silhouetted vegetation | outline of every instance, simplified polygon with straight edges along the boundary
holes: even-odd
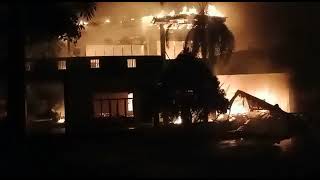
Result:
[[[224,89],[220,89],[219,82],[216,76],[211,75],[218,58],[226,61],[230,58],[233,51],[235,42],[233,34],[221,19],[212,19],[204,13],[208,3],[199,3],[200,7],[200,13],[196,17],[191,29],[186,36],[183,50],[177,58],[165,68],[163,75],[157,86],[156,106],[158,111],[162,113],[164,124],[166,124],[179,116],[182,118],[183,124],[189,125],[194,121],[200,121],[207,122],[209,112],[227,113],[228,101],[225,97]],[[170,24],[166,31],[166,44],[168,47]],[[199,56],[209,61],[200,61]]]
[[[214,112],[223,113],[227,112],[228,101],[225,97],[225,93],[223,89],[220,89],[219,82],[216,76],[212,76],[210,71],[204,62],[197,59],[190,53],[186,52],[182,52],[175,60],[166,67],[157,85],[156,90],[154,105],[158,112],[162,112],[165,123],[171,119],[176,118],[180,115],[184,124],[189,126],[192,122],[192,116],[194,116],[194,121],[201,121],[208,122],[208,112]]]
[[[96,7],[95,3],[72,2],[66,3],[58,3],[38,2],[36,3],[13,3],[9,5],[10,10],[9,11],[10,15],[9,22],[10,32],[9,36],[10,42],[10,51],[9,53],[11,57],[8,61],[8,75],[9,79],[8,88],[8,119],[17,134],[24,135],[25,125],[25,80],[24,76],[25,68],[25,46],[32,43],[52,40],[57,39],[61,39],[75,42],[80,38],[82,29],[84,28],[82,24],[78,24],[80,19],[88,20],[93,17]]]
[[[23,25],[26,35],[28,42],[33,43],[40,41],[41,42],[45,40],[59,39],[68,40],[72,42],[76,42],[81,36],[81,32],[84,28],[83,24],[79,23],[79,20],[87,21],[91,19],[94,15],[96,8],[96,3],[70,2],[54,3],[42,2],[44,3],[39,2],[35,3],[28,3],[23,5],[25,6],[21,9],[23,16]]]
[[[208,3],[200,3],[200,10],[199,14],[195,16],[195,20],[190,31],[188,33],[185,39],[184,50],[189,50],[193,57],[199,57],[200,54],[203,59],[208,59],[210,65],[209,67],[213,69],[213,67],[220,58],[223,62],[227,62],[231,56],[233,51],[235,47],[235,39],[233,34],[222,20],[218,18],[212,18],[206,15],[205,12]],[[166,32],[166,40],[168,43],[169,37],[168,35],[169,27]]]

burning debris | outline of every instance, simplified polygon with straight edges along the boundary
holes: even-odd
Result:
[[[304,122],[302,121],[300,117],[294,114],[286,112],[280,108],[278,104],[272,105],[265,101],[243,91],[237,90],[233,97],[229,100],[228,112],[223,114],[210,113],[208,117],[208,122],[211,122],[213,126],[217,125],[224,132],[229,132],[232,137],[248,139],[256,139],[254,138],[268,140],[265,142],[278,143],[285,139],[291,138],[299,133]],[[182,125],[183,120],[179,114],[179,116],[168,119],[167,125]],[[242,98],[243,105],[248,107],[241,107],[241,104],[235,104],[237,98]],[[232,113],[231,111],[232,107],[236,107],[237,111]],[[164,122],[165,118],[161,118],[160,122]],[[199,123],[199,121],[191,121],[195,124]]]
[[[234,115],[227,117],[237,121],[242,121],[240,127],[235,130],[231,132],[241,136],[242,137],[262,136],[266,137],[273,138],[280,140],[285,139],[290,137],[296,133],[300,130],[298,124],[301,123],[298,117],[292,114],[286,112],[281,109],[278,104],[272,105],[258,98],[240,90],[238,90],[230,101],[229,110],[231,108],[235,99],[239,96],[246,99],[250,111]]]
[[[286,112],[281,109],[278,104],[274,105],[274,106],[258,98],[251,95],[240,90],[238,90],[230,101],[230,107],[229,107],[230,109],[236,97],[238,96],[246,98],[250,109],[251,111],[254,110],[268,110],[272,114],[284,115]]]
[[[155,16],[149,15],[151,16],[145,16],[141,19],[144,24],[149,24],[147,25],[151,26],[154,24],[165,24],[164,28],[167,29],[181,29],[181,27],[186,27],[187,29],[191,29],[192,24],[196,21],[197,21],[197,16],[200,15],[200,14],[195,7],[189,8],[185,6],[186,7],[183,7],[182,11],[176,14],[174,10],[171,11],[167,14],[163,11],[159,14]],[[226,18],[222,13],[217,10],[215,6],[211,5],[209,5],[206,10],[204,15],[208,18],[209,21],[220,21],[225,22]]]

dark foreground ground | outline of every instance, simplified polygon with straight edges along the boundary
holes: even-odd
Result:
[[[178,130],[173,133],[165,130],[157,131],[147,131],[131,130],[126,132],[89,136],[66,137],[61,135],[51,136],[33,136],[26,139],[24,143],[15,144],[2,142],[1,149],[0,176],[21,177],[71,177],[95,177],[99,176],[108,177],[202,177],[299,177],[317,175],[320,169],[319,164],[319,147],[311,142],[295,146],[293,145],[284,150],[276,146],[260,144],[256,142],[239,144],[234,140],[225,140],[213,135],[194,133],[188,133],[184,130]]]

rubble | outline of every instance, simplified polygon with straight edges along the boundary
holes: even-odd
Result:
[[[247,113],[235,115],[231,115],[229,118],[229,122],[232,118],[233,121],[241,121],[243,124],[235,130],[229,132],[245,137],[266,137],[273,138],[281,140],[290,137],[299,130],[298,123],[302,123],[296,115],[288,113],[284,111],[277,105],[272,105],[258,98],[240,90],[238,90],[230,101],[229,109],[230,109],[236,97],[240,96],[246,99],[248,103],[250,111]]]

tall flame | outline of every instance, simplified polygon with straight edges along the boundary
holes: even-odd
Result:
[[[188,7],[184,6],[182,10],[179,14],[191,15],[192,14],[198,14],[198,13],[195,7],[189,8],[189,9],[188,11]]]
[[[176,15],[176,12],[173,10],[168,13],[166,13],[162,10],[158,15],[152,16],[146,16],[142,17],[142,21],[145,25],[146,24],[152,25],[152,21],[153,17],[162,18],[166,16],[170,16],[172,17]],[[219,11],[217,9],[214,5],[208,5],[206,12],[206,15],[213,17],[224,17],[224,15]],[[194,7],[189,8],[186,6],[184,6],[180,12],[177,14],[186,15],[194,15],[198,14],[198,12],[196,8]],[[180,21],[178,20],[183,21],[185,20],[177,19],[178,23],[185,23],[183,22],[178,22]],[[192,26],[187,26],[187,28],[190,28]]]
[[[81,20],[80,19],[79,25],[83,25],[84,26],[88,25],[88,22]]]
[[[141,18],[142,22],[142,23],[147,24],[151,24],[154,17],[150,15],[149,16],[145,16]]]
[[[184,5],[183,10],[178,14],[187,14],[187,7],[185,6]]]
[[[175,11],[173,9],[169,14],[169,16],[174,16],[175,15]]]
[[[155,17],[160,18],[161,18],[165,16],[165,12],[163,10]]]
[[[220,17],[224,17],[224,15],[219,11],[217,9],[214,5],[208,5],[207,11],[207,15],[209,16]]]
[[[231,111],[230,114],[242,114],[247,113],[250,111],[249,106],[246,100],[243,101],[241,98],[236,98],[231,107]],[[253,95],[258,98],[264,100],[268,103],[272,104],[273,105],[277,103],[277,101],[279,101],[275,96],[266,89],[261,89],[253,92],[252,95]]]
[[[230,114],[242,114],[246,113],[250,111],[247,103],[244,99],[240,98],[236,98],[232,105],[230,110]]]
[[[182,124],[182,120],[180,114],[176,119],[175,118],[173,123],[176,124]]]
[[[197,9],[194,7],[189,9],[189,13],[194,14],[198,14]]]

